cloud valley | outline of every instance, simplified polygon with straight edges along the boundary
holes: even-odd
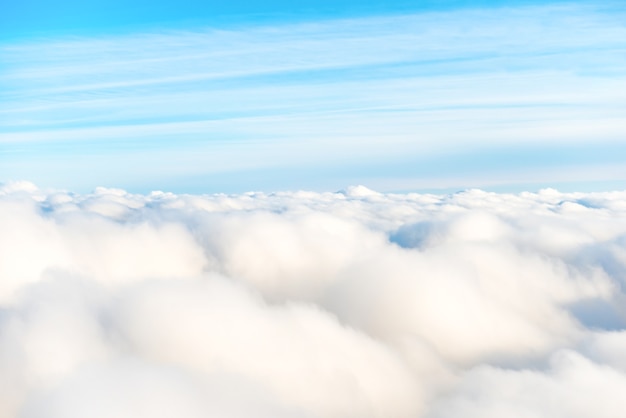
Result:
[[[295,192],[218,195],[131,194],[122,190],[100,188],[86,195],[40,189],[25,181],[0,186],[0,417],[38,418],[171,416],[192,417],[425,417],[617,417],[626,405],[626,335],[623,285],[626,278],[626,192],[596,193],[562,193],[548,188],[537,193],[499,194],[473,190],[447,195],[378,193],[361,186],[334,193]]]

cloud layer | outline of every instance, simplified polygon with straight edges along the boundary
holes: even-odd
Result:
[[[624,407],[623,393],[626,388],[624,284],[626,267],[626,192],[564,194],[548,188],[538,193],[498,194],[472,190],[451,195],[381,194],[359,186],[335,193],[290,192],[271,194],[214,195],[130,194],[122,190],[101,188],[87,195],[41,190],[27,182],[0,185],[0,366],[0,417],[206,417],[443,417],[456,416],[497,417],[617,417]]]

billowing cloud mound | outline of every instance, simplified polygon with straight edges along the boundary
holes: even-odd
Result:
[[[382,194],[357,186],[338,193],[293,193],[194,196],[155,192],[145,196],[102,188],[89,195],[40,190],[27,182],[0,185],[0,418],[249,417],[609,417],[618,417],[626,407],[626,307],[623,289],[626,284],[626,193],[563,194],[554,190],[508,195],[472,190],[451,195]]]

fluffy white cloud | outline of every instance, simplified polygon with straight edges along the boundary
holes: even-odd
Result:
[[[43,190],[24,182],[0,185],[0,417],[45,417],[204,416],[418,417],[469,416],[613,416],[623,408],[620,394],[626,389],[624,282],[626,267],[626,193],[563,194],[554,190],[508,195],[472,190],[451,195],[381,194],[359,186],[335,193],[292,192],[193,196],[158,192],[136,196],[117,189],[99,189],[88,195]]]
[[[559,351],[552,356],[548,369],[544,371],[530,370],[506,370],[487,366],[483,366],[469,372],[454,393],[438,401],[428,418],[456,416],[490,418],[506,416],[516,418],[549,417],[597,417],[616,418],[622,416],[626,403],[623,394],[626,389],[626,373],[597,364],[571,351]]]

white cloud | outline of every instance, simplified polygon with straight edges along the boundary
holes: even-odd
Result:
[[[626,375],[621,371],[597,364],[572,351],[561,351],[553,355],[550,366],[546,371],[526,370],[506,370],[485,366],[473,370],[466,376],[458,389],[449,397],[439,400],[433,412],[427,415],[428,418],[457,416],[491,418],[506,416],[515,418],[554,417],[597,417],[616,418],[621,416],[626,403],[622,395],[626,389]]]
[[[626,217],[626,193],[564,193],[546,189],[538,193],[500,194],[471,190],[451,195],[381,194],[361,186],[334,193],[293,192],[222,195],[129,194],[123,190],[100,188],[90,195],[41,190],[28,182],[0,185],[0,367],[0,417],[79,417],[99,404],[95,416],[284,416],[338,417],[547,416],[613,416],[623,409],[625,327],[624,292]]]

